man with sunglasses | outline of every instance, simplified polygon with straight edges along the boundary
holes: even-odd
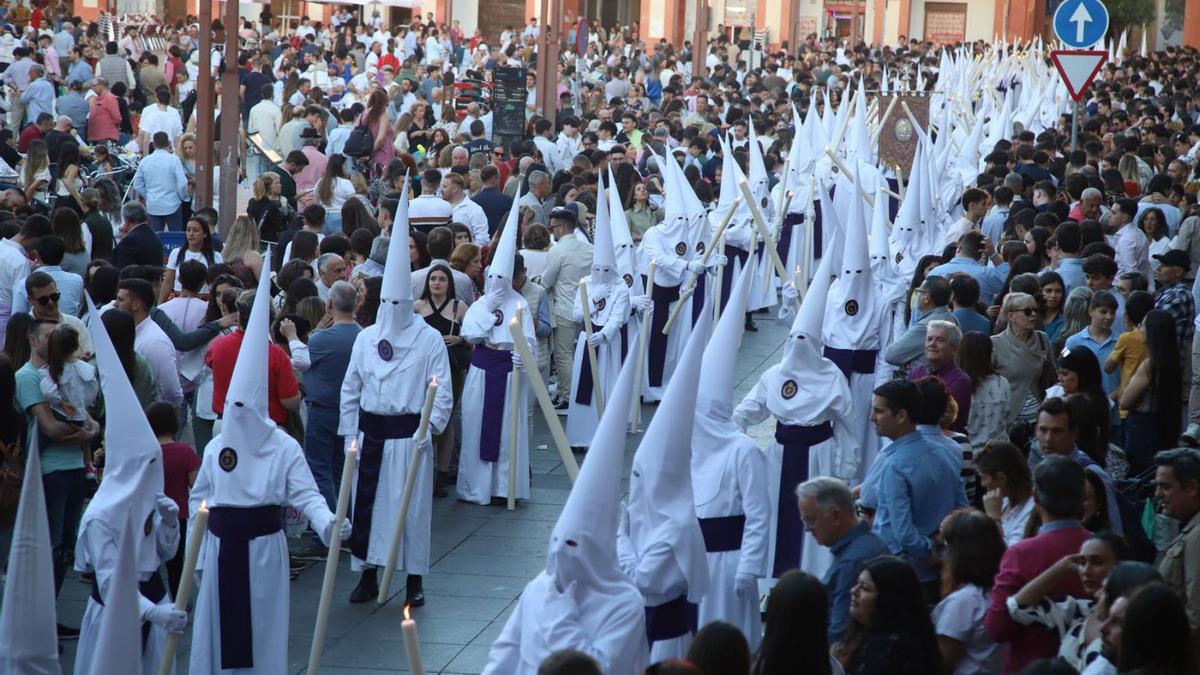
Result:
[[[79,335],[80,345],[78,355],[82,358],[90,358],[93,352],[90,334],[82,320],[61,310],[59,304],[63,297],[54,278],[44,271],[36,271],[26,278],[24,284],[29,303],[30,313],[36,320],[68,325],[74,328]]]
[[[35,248],[40,264],[37,270],[51,276],[61,297],[58,303],[63,312],[77,317],[82,306],[83,281],[80,275],[62,269],[61,264],[65,254],[65,247],[62,239],[55,235],[41,237]],[[13,289],[13,312],[27,312],[30,308],[29,296],[25,293],[24,282]]]

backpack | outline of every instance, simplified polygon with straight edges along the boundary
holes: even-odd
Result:
[[[343,147],[343,154],[352,158],[364,158],[370,155],[374,148],[375,136],[366,124],[365,112],[356,127],[352,130]],[[380,123],[386,123],[382,119]]]

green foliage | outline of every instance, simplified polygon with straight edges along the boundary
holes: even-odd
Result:
[[[1154,23],[1156,16],[1156,0],[1104,0],[1110,15],[1110,36],[1117,36],[1127,27],[1131,27]],[[1176,3],[1182,6],[1185,0],[1167,0],[1166,14],[1171,14],[1171,4]],[[1182,18],[1182,8],[1179,12]]]

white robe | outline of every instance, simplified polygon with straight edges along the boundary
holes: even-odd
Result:
[[[832,424],[834,436],[810,447],[808,477],[833,476],[848,479],[845,473],[857,460],[857,445],[853,431],[853,411],[850,390],[844,379],[817,382],[805,379],[804,374],[786,373],[782,365],[776,365],[765,371],[753,388],[736,408],[734,416],[749,425],[758,423],[773,415],[779,423],[797,426],[813,426],[828,422]],[[767,482],[771,512],[768,533],[767,571],[770,578],[774,565],[783,455],[783,446],[773,438],[767,449]],[[797,563],[803,571],[822,579],[833,559],[829,550],[819,545],[808,531],[803,534],[802,557]],[[781,395],[784,384],[789,380],[798,384],[796,393],[788,400]],[[767,588],[772,587],[775,580],[767,578]]]
[[[611,400],[622,365],[620,328],[627,323],[630,315],[629,290],[623,282],[617,280],[604,295],[604,309],[594,309],[601,298],[588,296],[593,306],[591,320],[594,326],[602,326],[611,338],[595,348],[599,373],[592,373],[593,380],[599,382],[604,402]],[[576,401],[582,368],[587,355],[587,331],[580,331],[576,344],[573,363],[572,384],[565,432],[570,445],[574,447],[589,447],[599,421],[593,393],[592,403],[585,405]],[[582,325],[583,314],[579,295],[576,295],[574,312],[575,320]],[[627,333],[627,350],[633,351],[635,335]]]
[[[359,410],[381,415],[421,414],[430,377],[436,377],[439,383],[430,417],[430,431],[419,450],[418,471],[409,508],[397,566],[409,574],[422,575],[428,572],[433,484],[432,434],[440,433],[449,421],[453,406],[451,377],[445,345],[439,332],[415,316],[413,322],[388,340],[394,347],[393,357],[385,362],[379,355],[378,346],[380,339],[378,325],[366,328],[356,338],[342,387],[339,433],[342,437],[355,437],[362,449],[363,437],[359,430]],[[414,440],[410,438],[386,440],[383,447],[366,560],[351,557],[351,570],[360,571],[364,564],[382,566],[386,564],[395,524],[399,516],[404,485],[414,450]],[[354,473],[354,499],[358,494],[358,472]]]
[[[509,617],[500,635],[492,645],[482,675],[537,675],[540,663],[553,652],[568,648],[581,651],[595,658],[600,664],[602,672],[613,675],[642,673],[648,664],[643,599],[632,586],[621,596],[587,596],[582,601],[565,599],[565,595],[557,591],[553,577],[543,571],[525,586],[516,608]]]
[[[617,545],[618,564],[643,596],[645,607],[653,607],[676,599],[688,593],[688,581],[676,558],[675,552],[669,542],[656,542],[640,555],[629,535],[627,519],[623,517],[622,527],[618,530]],[[673,639],[656,641],[650,645],[650,663],[656,663],[665,659],[685,659],[693,634],[690,633]],[[642,641],[646,640],[645,628],[643,624]]]
[[[509,446],[512,404],[518,405],[517,419],[519,424],[516,457],[516,499],[528,499],[530,495],[528,436],[528,403],[530,392],[529,383],[523,383],[521,400],[516,402],[509,400],[512,372],[505,380],[505,407],[500,435],[500,449],[496,462],[487,462],[480,458],[480,444],[484,406],[485,371],[472,364],[467,374],[461,400],[462,436],[459,470],[456,487],[460,499],[483,505],[489,504],[492,497],[508,497],[508,464],[514,453]],[[460,334],[471,343],[487,342],[505,349],[512,349],[513,338],[505,320],[496,325],[492,314],[479,302],[468,308]],[[531,353],[537,354],[536,338],[529,309],[523,298],[514,293],[515,299],[507,301],[503,316],[511,318],[513,306],[522,305],[523,329]]]
[[[681,287],[690,276],[686,266],[690,259],[678,255],[672,245],[664,241],[657,225],[651,228],[643,237],[639,251],[641,270],[644,275],[650,261],[654,260],[656,264],[654,285],[664,287]],[[651,354],[649,342],[646,351],[646,362],[643,366],[643,401],[654,402],[661,400],[692,328],[690,300],[689,305],[683,309],[667,336],[661,386],[651,387],[649,377]],[[655,303],[652,310],[655,316],[661,313],[668,317],[679,300],[667,304]],[[710,285],[706,285],[706,292],[711,292]],[[652,294],[652,289],[646,289],[648,294]]]
[[[201,467],[189,497],[189,512],[195,515],[203,499],[209,507],[256,507],[266,505],[287,505],[303,512],[316,532],[324,532],[334,517],[318,490],[300,445],[281,429],[275,427],[262,448],[238,451],[237,466],[228,473],[218,466],[218,456],[224,446],[221,435],[214,438],[206,449]],[[241,675],[276,675],[289,671],[288,642],[290,591],[288,546],[285,532],[281,531],[249,541],[249,559],[253,637],[253,668],[236,670]],[[196,571],[201,574],[194,615],[189,674],[233,672],[221,669],[221,649],[218,560],[220,541],[211,531],[205,534]]]
[[[78,535],[77,550],[86,554],[86,568],[94,571],[102,598],[107,594],[110,582],[118,564],[120,533],[112,530],[108,523],[94,518]],[[87,675],[96,650],[105,608],[89,596],[80,626],[80,635],[76,653],[74,671],[75,675]],[[167,637],[166,631],[161,627],[151,624],[148,638],[145,643],[140,660],[139,672],[145,675],[157,675]],[[161,515],[154,513],[155,543],[160,565],[174,557],[179,541],[180,528],[163,528]],[[139,610],[143,615],[154,603],[139,594]],[[169,589],[158,605],[172,605]],[[139,571],[139,581],[147,581],[153,572]]]
[[[704,462],[697,462],[697,453],[716,450],[694,448],[692,466],[693,489],[698,519],[742,515],[746,518],[740,550],[711,552],[707,553],[710,587],[699,607],[699,627],[718,620],[729,622],[739,627],[749,642],[752,653],[757,649],[762,637],[761,612],[757,592],[748,597],[738,597],[736,590],[736,577],[740,574],[763,578],[767,572],[767,555],[771,512],[765,455],[753,441],[743,435],[743,443],[718,449],[720,455]],[[697,426],[717,422],[698,418]]]

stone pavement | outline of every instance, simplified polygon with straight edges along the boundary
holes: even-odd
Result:
[[[519,502],[513,513],[500,506],[476,506],[450,498],[434,500],[430,573],[423,580],[428,604],[411,612],[418,628],[424,665],[428,673],[478,674],[485,665],[489,648],[501,631],[525,584],[543,568],[550,534],[571,486],[538,408],[533,417],[531,468],[533,477],[530,500]],[[397,573],[390,600],[381,607],[372,602],[352,606],[346,600],[358,577],[349,571],[349,554],[341,556],[321,672],[330,675],[360,675],[409,671],[400,626],[403,616],[404,574]],[[324,568],[319,562],[306,569],[291,584],[289,674],[305,672]],[[755,315],[760,331],[746,334],[738,354],[738,379],[734,400],[739,400],[755,383],[760,372],[778,361],[789,324]],[[78,627],[89,589],[72,573],[64,586],[58,605],[59,621]],[[640,435],[628,437],[623,495],[627,488],[628,472]],[[63,672],[71,672],[76,642],[64,642]],[[764,445],[772,432],[766,422],[750,431]],[[181,643],[178,674],[187,673],[187,635]],[[645,405],[642,423],[646,423],[655,406]]]

